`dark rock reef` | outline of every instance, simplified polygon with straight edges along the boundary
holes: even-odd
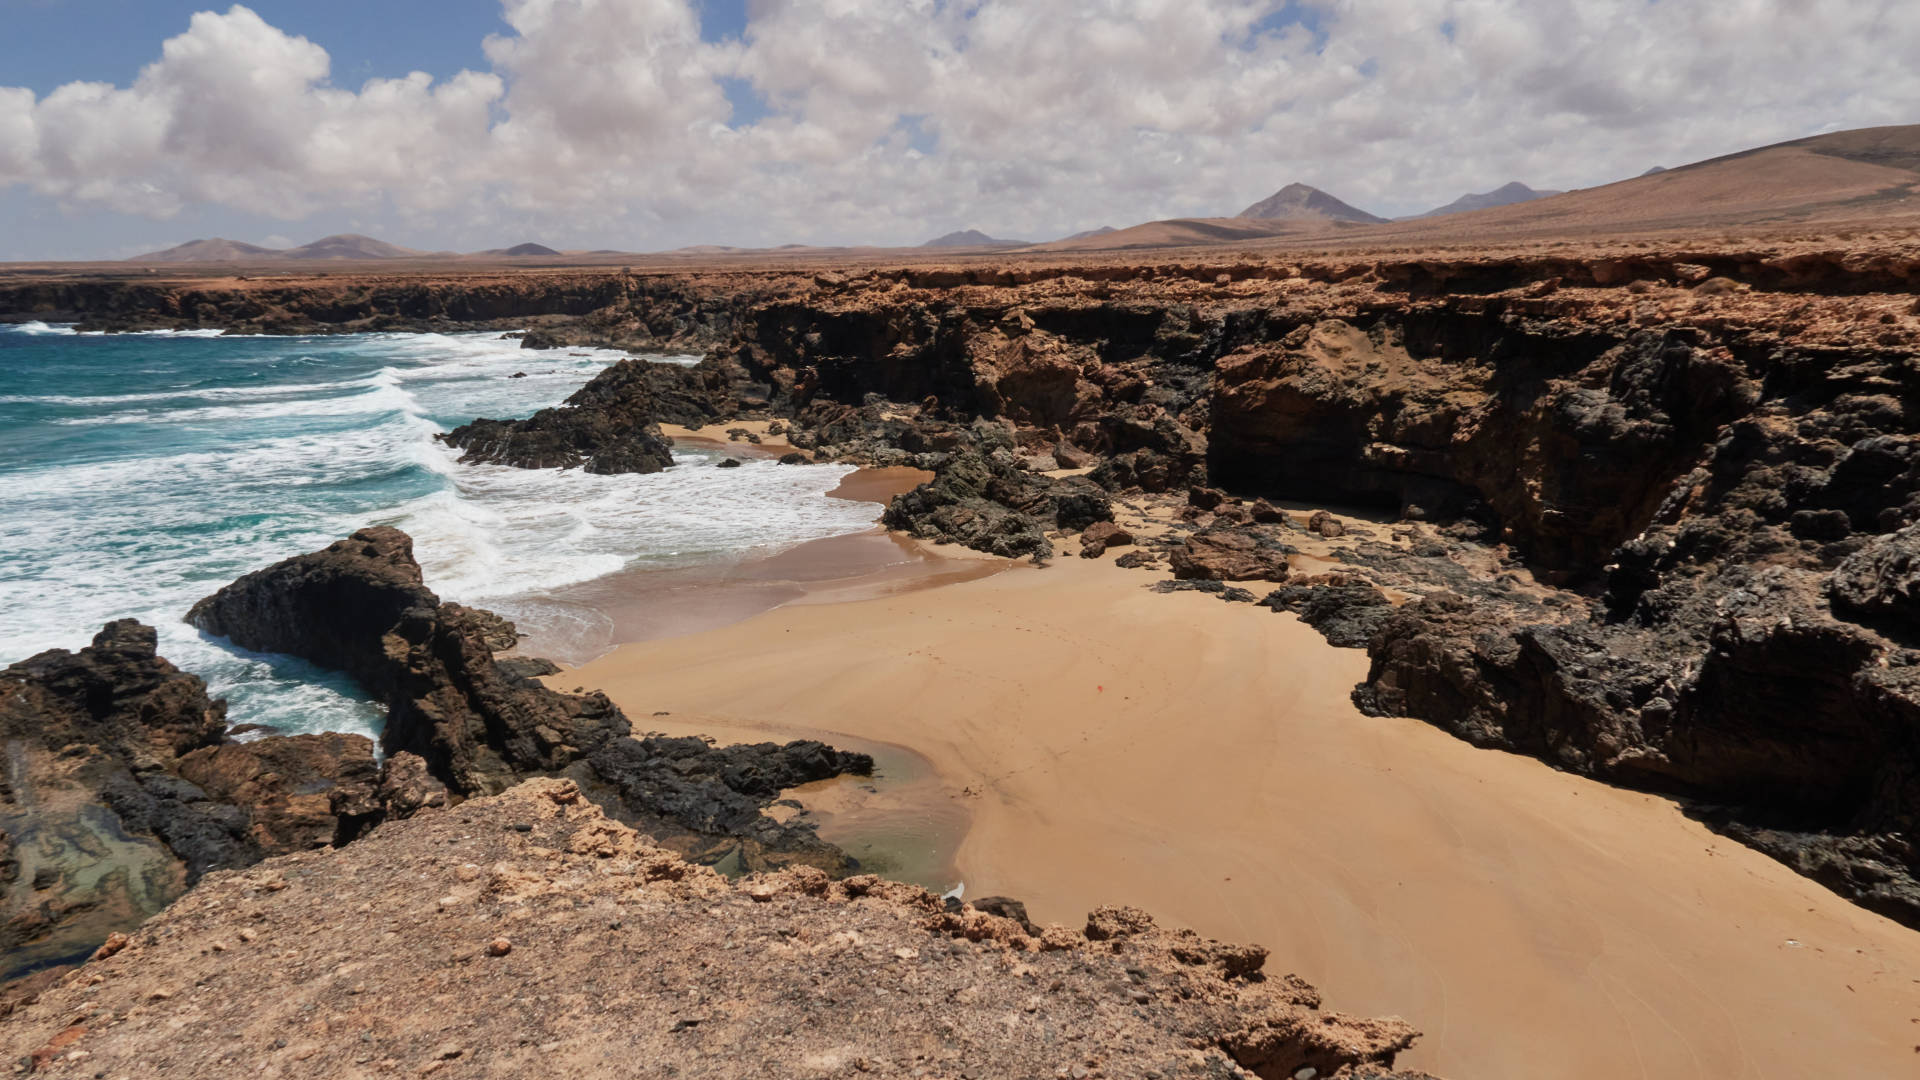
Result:
[[[478,419],[439,436],[441,440],[464,451],[461,462],[502,464],[525,468],[581,468],[592,474],[656,473],[672,465],[671,445],[661,432],[646,374],[648,363],[626,359],[602,372],[560,406],[541,410],[527,420]]]
[[[941,543],[954,543],[999,556],[1042,562],[1054,554],[1047,533],[1054,530],[1077,532],[1100,522],[1112,522],[1113,512],[1106,492],[1083,478],[1056,479],[1025,470],[1004,447],[984,454],[975,449],[952,455],[937,463],[936,479],[892,500],[881,519],[888,527]]]
[[[339,842],[386,813],[370,741],[340,734],[234,743],[226,737],[225,702],[209,699],[202,681],[157,656],[154,629],[124,619],[110,624],[79,653],[52,649],[0,671],[0,731],[8,757],[7,777],[0,789],[0,888],[5,890],[0,915],[0,981],[78,962],[115,931],[129,929],[212,869],[246,866],[264,857]]]
[[[442,601],[425,586],[407,534],[377,526],[315,552],[248,574],[192,607],[188,622],[252,650],[286,653],[347,673],[389,710],[381,742],[389,754],[417,754],[429,775],[460,796],[491,795],[532,776],[568,775],[616,814],[689,853],[755,870],[802,862],[845,873],[853,866],[842,853],[816,838],[809,823],[778,824],[760,812],[783,788],[847,773],[870,773],[872,759],[807,741],[717,748],[697,738],[633,738],[628,718],[602,693],[566,694],[549,689],[538,677],[559,670],[542,660],[495,658],[516,640],[510,625],[490,613]]]

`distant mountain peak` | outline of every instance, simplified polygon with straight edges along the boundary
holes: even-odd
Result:
[[[1427,212],[1417,217],[1432,217],[1463,213],[1526,202],[1557,195],[1563,192],[1536,190],[1518,181],[1511,181],[1492,191],[1467,194],[1446,205]]]
[[[538,243],[528,242],[505,249],[501,254],[512,257],[543,256],[557,256],[561,254],[559,251]]]
[[[1382,224],[1387,220],[1356,208],[1325,192],[1305,184],[1295,182],[1287,185],[1271,196],[1254,204],[1241,212],[1237,217],[1249,219],[1268,220],[1316,218],[1363,224]]]
[[[285,253],[280,250],[216,237],[195,240],[166,249],[135,256],[127,261],[140,262],[231,262],[283,257]]]
[[[419,252],[360,234],[335,234],[286,252],[285,257],[301,259],[373,260],[416,256]]]
[[[171,248],[134,257],[130,262],[245,262],[269,260],[307,261],[311,260],[366,261],[419,256],[423,253],[358,234],[336,234],[296,248],[276,249],[217,238],[198,240]]]
[[[947,234],[929,241],[920,246],[928,248],[956,247],[1017,246],[1026,246],[1026,242],[998,239],[990,236],[976,229],[966,229]]]

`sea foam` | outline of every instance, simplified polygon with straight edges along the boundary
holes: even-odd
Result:
[[[872,507],[823,497],[849,469],[751,462],[738,469],[713,469],[718,452],[684,451],[666,472],[641,476],[466,465],[434,435],[477,416],[522,416],[559,402],[624,353],[583,348],[529,352],[499,335],[383,334],[328,338],[222,338],[163,335],[88,337],[15,328],[0,341],[0,475],[0,585],[11,610],[0,626],[0,665],[51,647],[79,647],[109,619],[135,616],[160,628],[163,655],[208,679],[214,693],[229,698],[231,719],[289,730],[375,731],[379,713],[347,680],[288,658],[250,654],[199,634],[180,620],[191,603],[243,573],[322,546],[368,524],[392,524],[411,533],[429,585],[445,599],[494,605],[511,614],[542,613],[541,593],[636,567],[689,565],[865,528]]]

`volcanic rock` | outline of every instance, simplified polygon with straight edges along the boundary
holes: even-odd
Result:
[[[1184,543],[1171,548],[1169,555],[1175,579],[1254,580],[1285,582],[1290,575],[1288,560],[1289,549],[1260,532],[1247,529],[1208,529],[1190,535]]]
[[[803,860],[845,873],[852,865],[839,851],[818,841],[808,824],[780,825],[758,813],[783,787],[848,772],[871,772],[872,759],[808,742],[715,748],[701,740],[631,739],[627,717],[602,693],[561,694],[538,681],[559,669],[537,658],[495,659],[493,645],[512,640],[492,613],[440,601],[424,584],[408,535],[395,529],[375,526],[316,552],[251,573],[193,606],[187,621],[253,650],[288,653],[347,673],[389,710],[381,742],[396,764],[386,783],[399,815],[447,800],[437,784],[463,796],[497,793],[527,777],[569,771],[619,814],[692,852],[707,852],[717,859],[739,848],[741,864],[752,870]]]
[[[409,537],[395,528],[366,528],[316,554],[296,557],[247,575],[196,604],[186,618],[192,625],[249,649],[290,654],[347,673],[389,708],[389,718],[381,739],[388,752],[418,753],[435,775],[463,794],[496,792],[513,783],[521,770],[556,770],[629,729],[626,720],[603,695],[574,697],[506,678],[492,660],[499,624],[493,615],[441,602],[423,583]]]
[[[204,793],[174,778],[170,770],[181,754],[220,742],[224,728],[224,703],[208,699],[203,682],[156,656],[156,632],[129,619],[108,624],[86,649],[47,651],[0,671],[0,731],[12,760],[0,796],[0,835],[5,835],[0,916],[0,980],[85,959],[111,932],[127,929],[160,908],[209,867],[247,862],[246,816],[232,807],[214,807]]]
[[[542,410],[526,420],[475,420],[439,437],[464,452],[461,462],[502,464],[525,468],[583,468],[586,472],[602,474],[659,472],[672,464],[671,444],[661,433],[645,362],[628,360],[613,365],[567,399],[563,406]]]
[[[0,789],[1,956],[0,979],[81,960],[113,932],[129,929],[212,869],[247,866],[265,856],[330,844],[350,837],[383,815],[371,742],[360,736],[318,735],[225,742],[225,702],[209,699],[201,680],[156,655],[156,631],[129,619],[108,624],[86,649],[47,651],[0,672],[0,731],[12,753],[11,777]]]
[[[1325,510],[1316,510],[1310,516],[1307,523],[1307,530],[1327,539],[1335,539],[1345,535],[1345,527],[1339,520]]]
[[[345,843],[385,815],[381,799],[381,769],[374,759],[372,742],[361,736],[336,733],[321,733],[268,738],[201,748],[184,755],[178,762],[177,775],[205,791],[213,799],[247,808],[250,814],[249,839],[263,852],[282,852]]]
[[[1102,555],[1111,547],[1127,546],[1135,542],[1131,532],[1109,521],[1101,521],[1087,526],[1081,536],[1081,558],[1096,558]]]
[[[885,525],[937,543],[959,543],[973,549],[1009,558],[1030,557],[1037,563],[1051,557],[1054,549],[1045,534],[1049,529],[1082,530],[1097,522],[1112,521],[1112,506],[1106,494],[1092,482],[1079,477],[1055,478],[1022,469],[1007,450],[985,454],[975,451],[956,454],[940,465],[934,480],[893,499],[882,518]]]
[[[1322,633],[1332,645],[1347,648],[1365,648],[1394,610],[1392,603],[1378,588],[1367,584],[1354,584],[1334,586],[1318,584],[1287,585],[1270,593],[1259,603],[1276,611],[1289,611]]]
[[[1832,575],[1830,589],[1835,608],[1863,618],[1891,619],[1909,630],[1920,629],[1920,524],[1892,533],[1878,536],[1841,562]]]

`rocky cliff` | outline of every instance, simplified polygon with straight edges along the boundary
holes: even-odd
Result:
[[[1493,292],[1435,292],[1436,281],[1461,270],[1377,266],[1349,284],[1246,288],[1224,279],[1204,302],[1176,283],[1152,306],[1107,288],[961,288],[930,294],[891,289],[821,309],[773,305],[748,315],[735,356],[778,388],[802,425],[823,399],[876,391],[948,422],[984,416],[1001,421],[1027,469],[1098,462],[1089,477],[1114,495],[1184,504],[1167,552],[1177,577],[1292,581],[1268,606],[1305,614],[1341,645],[1365,645],[1374,663],[1355,700],[1367,711],[1424,717],[1478,743],[1526,752],[1601,778],[1688,797],[1692,811],[1876,910],[1920,926],[1920,855],[1911,844],[1920,811],[1920,719],[1910,572],[1920,511],[1915,469],[1916,311],[1908,295],[1838,295],[1848,284],[1822,275],[1788,283],[1777,264],[1732,281],[1704,264],[1647,262],[1585,268],[1613,288],[1493,279]],[[1248,504],[1263,497],[1369,509],[1401,519],[1397,544],[1354,541],[1331,551],[1340,573],[1302,573],[1287,557],[1302,522]],[[925,490],[895,502],[889,524],[938,523]],[[936,527],[922,530],[997,551],[997,539]],[[971,466],[921,451],[912,462],[948,474]],[[867,433],[904,450],[921,441],[869,423]],[[857,457],[886,455],[835,435]],[[988,498],[1015,512],[1020,500],[988,490]]]
[[[221,872],[0,1026],[0,1054],[33,1067],[78,1076],[329,1077],[384,1074],[531,1077],[626,1074],[724,1078],[744,1075],[1364,1077],[1389,1080],[1393,1059],[1418,1037],[1402,1020],[1354,1018],[1323,1009],[1318,992],[1294,976],[1264,976],[1265,951],[1162,928],[1134,908],[1100,908],[1082,929],[1038,928],[867,876],[836,881],[802,868],[730,883],[606,817],[567,780],[534,780],[503,793],[382,827],[341,850],[282,857],[243,872]]]
[[[889,508],[888,525],[1006,555],[1050,555],[1056,538],[1112,516],[1104,502],[1118,496],[1179,506],[1168,561],[1180,579],[1245,578],[1283,584],[1268,606],[1305,615],[1342,645],[1365,645],[1375,662],[1356,699],[1364,709],[1424,717],[1480,744],[1518,750],[1597,777],[1688,797],[1693,811],[1875,909],[1920,926],[1920,856],[1910,844],[1920,800],[1908,566],[1920,504],[1913,455],[1916,315],[1902,288],[1914,263],[1847,254],[1783,256],[1696,252],[1599,259],[1436,260],[1224,270],[1210,277],[1173,266],[1102,275],[877,273],[748,307],[707,364],[734,370],[734,415],[780,416],[818,457],[933,469],[937,480]],[[1300,522],[1253,506],[1258,499],[1303,501],[1386,514],[1403,522],[1393,544],[1356,539],[1335,551],[1336,575],[1302,573],[1289,561]]]

